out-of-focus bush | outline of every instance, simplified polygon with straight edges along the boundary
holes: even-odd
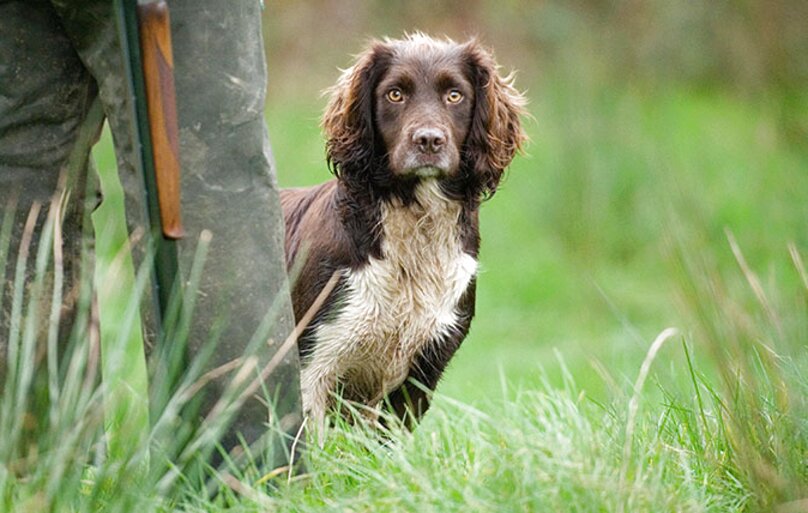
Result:
[[[718,88],[749,96],[764,95],[780,109],[780,124],[788,138],[795,141],[808,136],[808,101],[803,90],[808,82],[808,3],[803,0],[697,0],[677,3],[666,0],[453,0],[438,2],[423,0],[277,0],[266,4],[264,19],[267,49],[270,65],[270,95],[313,94],[332,83],[338,71],[334,68],[347,66],[369,37],[399,36],[414,29],[459,39],[475,35],[494,48],[503,67],[519,69],[521,85],[540,84],[543,78],[564,75],[563,79],[594,81],[604,85],[616,82],[654,87],[671,85],[698,88]]]
[[[674,81],[723,86],[752,91],[770,87],[795,88],[808,84],[808,3],[800,0],[699,0],[687,2],[671,2],[667,0],[545,0],[453,0],[441,2],[422,0],[311,0],[307,1],[277,0],[266,5],[265,20],[269,54],[282,69],[301,67],[299,57],[314,63],[341,53],[357,51],[363,39],[372,36],[398,36],[404,31],[420,29],[432,33],[445,33],[456,38],[478,34],[510,62],[531,64],[520,68],[528,73],[570,58],[589,56],[613,77]],[[330,62],[345,63],[344,57]]]

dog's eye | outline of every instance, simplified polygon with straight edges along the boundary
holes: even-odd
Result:
[[[389,90],[386,94],[386,98],[391,102],[395,103],[399,103],[403,101],[403,94],[400,89],[394,88]]]
[[[453,89],[448,93],[447,97],[447,101],[450,103],[458,103],[463,99],[463,95],[459,90]]]

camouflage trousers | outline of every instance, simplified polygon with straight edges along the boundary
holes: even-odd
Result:
[[[289,333],[294,323],[283,261],[283,227],[269,142],[263,117],[266,82],[266,71],[261,30],[261,7],[258,0],[170,0],[182,172],[182,209],[187,236],[179,245],[181,274],[188,276],[198,236],[203,229],[213,233],[198,295],[188,352],[199,352],[214,330],[219,335],[208,368],[217,367],[242,355],[251,340],[261,339],[257,355],[260,363],[268,361]],[[75,153],[82,127],[94,102],[99,99],[113,136],[119,173],[126,193],[127,220],[130,230],[146,225],[143,179],[136,175],[130,98],[126,84],[124,54],[112,0],[0,0],[0,208],[14,216],[9,255],[16,255],[28,211],[34,202],[45,205],[39,224],[57,187],[60,172]],[[284,431],[295,434],[301,423],[297,352],[290,351],[264,386],[276,399],[275,417]],[[266,402],[256,397],[246,401],[223,442],[227,448],[236,444],[240,435],[250,443],[266,435],[269,412]],[[83,236],[80,200],[65,215],[63,232],[66,280],[78,280],[78,260]],[[9,301],[4,301],[0,316],[0,367],[4,367],[9,318]],[[226,384],[225,378],[212,384],[204,402],[209,407]],[[9,258],[4,278],[12,277],[13,258]],[[92,166],[86,163],[81,177],[93,176]]]

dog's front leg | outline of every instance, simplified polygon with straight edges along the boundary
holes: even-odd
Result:
[[[325,437],[325,421],[327,412],[329,408],[336,385],[336,374],[332,372],[322,373],[312,372],[312,369],[304,369],[301,376],[301,385],[302,399],[304,412],[310,424],[315,431],[319,446],[323,448]]]
[[[467,289],[461,298],[457,308],[458,317],[456,325],[442,337],[431,342],[416,357],[410,367],[409,374],[400,387],[389,393],[385,402],[386,408],[394,413],[408,429],[412,430],[431,405],[431,395],[450,360],[468,334],[471,321],[474,315],[476,290],[476,280],[472,279]]]
[[[465,329],[452,333],[442,340],[435,341],[416,357],[405,380],[400,387],[388,394],[385,404],[388,410],[393,412],[404,424],[411,431],[430,407],[432,393],[435,389],[442,374],[449,361],[460,345],[467,332],[467,325]]]
[[[425,390],[426,385],[415,379],[408,378],[400,387],[389,394],[385,404],[388,409],[397,416],[409,430],[412,430],[430,406],[432,388]],[[383,417],[381,422],[384,423]]]

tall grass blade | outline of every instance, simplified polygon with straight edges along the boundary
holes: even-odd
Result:
[[[664,330],[655,338],[650,347],[642,364],[633,388],[633,394],[628,405],[628,411],[625,432],[625,441],[623,449],[623,463],[621,467],[619,481],[621,489],[625,488],[628,471],[631,460],[632,447],[634,443],[634,432],[637,420],[637,415],[640,397],[651,366],[658,352],[667,340],[678,334],[678,330],[669,327]]]
[[[20,432],[25,414],[23,401],[28,390],[19,386],[21,370],[20,357],[24,350],[21,345],[23,318],[23,307],[26,270],[33,237],[34,228],[42,206],[35,202],[29,211],[20,242],[15,270],[7,347],[7,371],[1,412],[3,439],[1,443],[3,448],[3,460],[7,461],[19,456]]]
[[[6,277],[6,267],[11,241],[11,231],[16,213],[17,207],[17,199],[14,195],[9,203],[3,206],[3,211],[2,222],[0,225],[0,272],[3,273],[0,282],[0,312],[4,311],[3,306],[5,297]]]
[[[55,430],[59,423],[59,410],[58,406],[60,401],[59,390],[58,351],[59,327],[63,302],[64,274],[62,224],[62,210],[66,200],[66,193],[64,186],[67,176],[62,172],[57,190],[52,199],[49,211],[50,223],[53,228],[53,243],[52,247],[53,255],[53,282],[47,339],[47,367],[49,402],[50,407],[49,418],[51,425],[51,430]]]
[[[136,448],[141,448],[149,433],[148,380],[143,332],[139,312],[141,293],[145,285],[136,281],[128,234],[125,225],[118,222],[117,203],[122,196],[121,186],[116,177],[102,176],[100,187],[106,199],[92,215],[97,241],[95,279],[101,331],[100,346],[102,377],[104,387],[106,426],[110,458],[119,461],[128,461]],[[121,295],[121,290],[134,292]]]

